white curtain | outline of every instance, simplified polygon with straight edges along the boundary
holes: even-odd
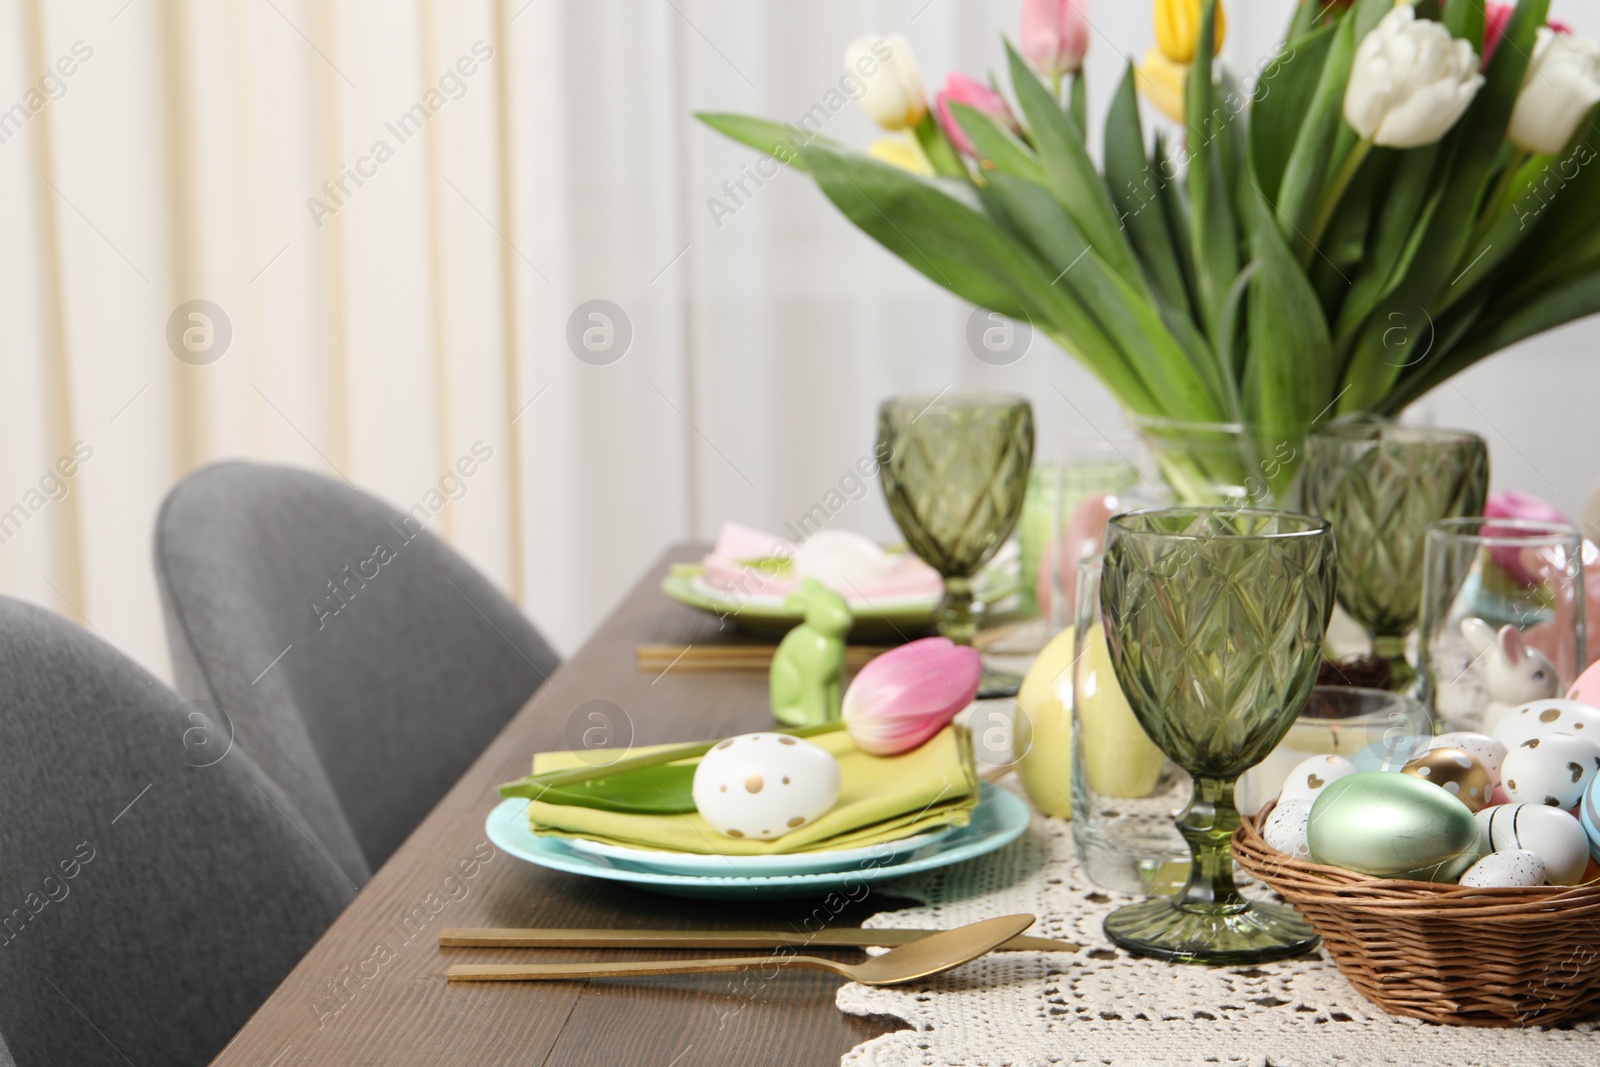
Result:
[[[0,188],[10,220],[0,259],[0,592],[35,600],[93,627],[159,676],[167,664],[147,546],[162,494],[195,465],[234,455],[305,466],[431,513],[433,525],[513,595],[564,651],[575,647],[668,542],[711,536],[724,518],[777,528],[815,505],[872,446],[875,402],[890,393],[959,387],[1021,391],[1035,402],[1045,455],[1069,438],[1123,433],[1115,405],[1084,371],[1041,339],[1012,367],[980,364],[963,340],[969,310],[850,228],[801,174],[749,177],[759,157],[692,120],[691,110],[733,110],[793,120],[823,100],[840,75],[843,44],[861,33],[899,31],[909,38],[931,86],[952,70],[1003,73],[1000,34],[1015,32],[1017,1],[343,0],[4,0],[0,5]],[[1497,484],[1544,494],[1576,513],[1593,479],[1600,427],[1581,406],[1596,393],[1595,326],[1579,324],[1490,362],[1422,403],[1420,417],[1480,429],[1494,448]],[[1128,60],[1151,45],[1148,4],[1098,2],[1089,70],[1097,115]],[[1288,15],[1288,0],[1241,0],[1231,6],[1230,61],[1243,68],[1268,51]],[[849,504],[840,524],[882,536],[892,529],[877,495]],[[852,104],[829,117],[827,135],[864,146],[876,133]],[[1600,15],[1558,1],[1558,13],[1594,34]]]

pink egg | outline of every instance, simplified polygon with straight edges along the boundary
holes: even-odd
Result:
[[[1511,803],[1512,799],[1502,785],[1497,784],[1493,789],[1487,806],[1492,806]]]
[[[1567,699],[1591,705],[1600,706],[1600,660],[1589,666],[1575,681],[1566,695]]]

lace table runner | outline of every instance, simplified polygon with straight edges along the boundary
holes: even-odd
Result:
[[[1257,1067],[1394,1064],[1460,1067],[1591,1067],[1600,1060],[1600,1025],[1584,1024],[1567,1029],[1496,1030],[1444,1026],[1387,1015],[1359,995],[1324,957],[1241,968],[1204,968],[1137,959],[1113,947],[1100,929],[1104,914],[1127,899],[1101,891],[1086,879],[1074,853],[1069,823],[1037,816],[1027,835],[989,857],[887,884],[884,891],[926,902],[923,907],[875,915],[867,925],[890,927],[947,927],[1007,913],[1031,912],[1042,917],[1034,933],[1085,944],[1079,953],[995,953],[950,974],[905,987],[871,988],[852,983],[838,990],[837,1005],[847,1013],[895,1015],[913,1027],[861,1044],[842,1059],[844,1065],[918,1065],[922,1067],[1054,1064],[1241,1064]]]

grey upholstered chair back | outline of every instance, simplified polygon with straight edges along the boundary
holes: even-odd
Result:
[[[325,856],[295,799],[258,769],[240,743],[230,745],[225,730],[99,639],[44,609],[0,597],[0,1033],[19,1067],[205,1064],[283,979],[356,892]]]
[[[201,469],[173,488],[158,517],[154,554],[179,692],[219,704],[264,771],[301,796],[340,863],[358,882],[388,857],[556,666],[557,658],[526,618],[465,560],[424,528],[430,505],[405,513],[337,481],[299,470],[243,463],[225,463]]]

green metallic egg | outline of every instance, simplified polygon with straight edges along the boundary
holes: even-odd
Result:
[[[1381,772],[1361,772],[1332,781],[1317,798],[1309,815],[1308,844],[1314,861],[1377,877],[1453,883],[1479,858],[1480,831],[1470,810],[1446,791],[1412,775]]]

